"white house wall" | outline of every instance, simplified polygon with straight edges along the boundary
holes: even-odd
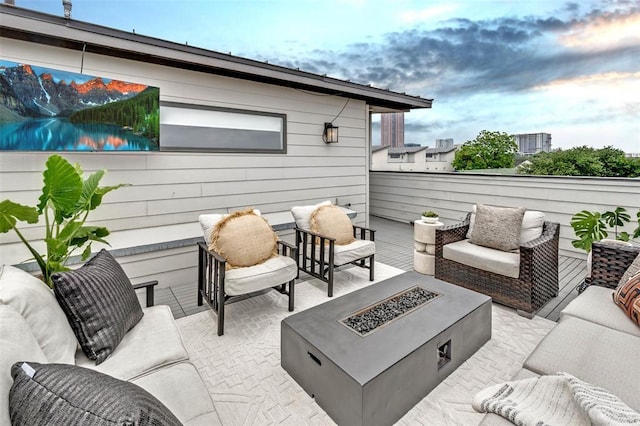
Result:
[[[108,227],[119,247],[132,247],[158,240],[167,229],[167,240],[174,239],[181,229],[188,229],[188,233],[198,232],[198,215],[205,213],[224,213],[253,206],[266,214],[290,210],[291,206],[319,202],[328,199],[357,211],[356,224],[366,224],[369,162],[367,131],[369,127],[368,110],[365,102],[351,99],[337,118],[347,99],[288,88],[94,54],[85,54],[82,71],[86,74],[129,81],[159,87],[161,101],[287,114],[287,154],[139,152],[59,153],[72,162],[79,162],[86,172],[104,168],[108,171],[102,183],[108,185],[123,183],[132,184],[107,195],[101,207],[90,215],[91,221]],[[137,255],[125,256],[119,260],[135,282],[157,278],[162,286],[196,281],[196,245]],[[42,170],[50,152],[0,152],[0,199],[8,199],[28,205],[35,205],[42,186]],[[81,52],[3,38],[1,57],[11,61],[76,72],[80,72]],[[0,263],[15,264],[30,257],[14,233],[0,234]],[[339,144],[326,145],[322,140],[323,123],[331,120],[339,129]],[[43,236],[43,227],[21,225],[27,239],[37,239]]]

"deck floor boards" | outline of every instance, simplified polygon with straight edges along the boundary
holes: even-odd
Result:
[[[376,230],[376,261],[407,271],[413,270],[413,253],[414,249],[412,224],[399,222],[372,216],[370,220],[370,227]],[[566,256],[560,256],[559,263],[559,270],[560,290],[558,296],[550,300],[537,314],[554,321],[558,320],[561,310],[578,295],[575,288],[583,279],[586,273],[586,261]],[[194,278],[194,283],[169,287],[156,290],[156,304],[165,304],[170,306],[175,318],[194,314],[210,309],[206,303],[202,306],[197,306],[197,284]]]

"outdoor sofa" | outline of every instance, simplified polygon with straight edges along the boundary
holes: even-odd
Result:
[[[638,366],[638,357],[640,353],[640,327],[631,320],[620,307],[613,302],[612,295],[626,271],[640,262],[634,260],[640,253],[640,247],[627,247],[610,245],[594,242],[592,250],[593,257],[591,275],[587,280],[587,288],[563,309],[558,323],[533,351],[513,380],[556,374],[560,372],[567,373],[591,385],[602,387],[617,397],[633,410],[640,412],[640,370]],[[510,422],[495,414],[486,414],[482,425],[510,425]]]
[[[61,305],[52,291],[37,278],[15,267],[5,265],[0,273],[0,425],[10,424],[9,392],[16,376],[16,383],[22,372],[11,365],[21,360],[36,368],[35,382],[47,380],[44,371],[53,375],[58,373],[58,382],[50,382],[51,392],[42,395],[43,388],[30,391],[30,395],[48,401],[43,403],[37,418],[23,417],[22,424],[69,424],[68,416],[63,423],[54,417],[69,407],[64,401],[71,401],[71,405],[87,403],[87,410],[103,411],[101,415],[120,416],[127,406],[132,412],[146,410],[168,410],[179,422],[160,420],[160,424],[211,425],[221,424],[201,375],[190,361],[178,327],[168,306],[153,306],[152,296],[147,298],[147,307],[141,309],[143,315],[135,325],[127,331],[109,356],[98,351],[99,363],[88,358],[76,337]],[[75,384],[76,373],[88,373],[89,380]],[[28,402],[20,401],[27,408],[39,405],[39,400]],[[86,417],[78,417],[74,424],[90,424]],[[92,295],[85,295],[78,300],[90,303]],[[128,383],[134,384],[147,391],[152,397],[140,391]],[[68,388],[56,395],[58,385]],[[112,296],[114,291],[97,297],[104,298]],[[87,401],[92,390],[95,399]],[[116,317],[117,313],[109,312],[109,317]],[[27,379],[26,386],[34,385]],[[14,385],[14,394],[20,389]],[[147,291],[155,284],[149,283]],[[41,416],[55,416],[48,419]],[[162,403],[157,404],[153,397]],[[134,294],[131,284],[127,283]]]

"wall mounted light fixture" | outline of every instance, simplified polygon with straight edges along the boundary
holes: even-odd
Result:
[[[338,131],[339,127],[335,126],[333,126],[333,124],[329,122],[325,122],[324,125],[324,129],[322,137],[324,142],[328,144],[331,143],[338,143]]]

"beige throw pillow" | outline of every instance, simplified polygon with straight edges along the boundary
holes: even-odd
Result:
[[[512,251],[519,249],[520,239],[520,235],[525,208],[508,208],[496,207],[478,204],[476,210],[475,224],[469,242],[478,245],[505,251]]]
[[[265,219],[255,214],[252,209],[233,213],[219,221],[216,225],[211,235],[211,242],[209,249],[216,252],[226,259],[228,268],[247,267],[260,264],[277,254],[277,235]]]
[[[340,245],[346,245],[351,243],[356,240],[353,236],[353,226],[351,220],[345,212],[335,205],[320,206],[312,213],[310,219],[311,231],[315,233],[335,239],[335,244]]]

